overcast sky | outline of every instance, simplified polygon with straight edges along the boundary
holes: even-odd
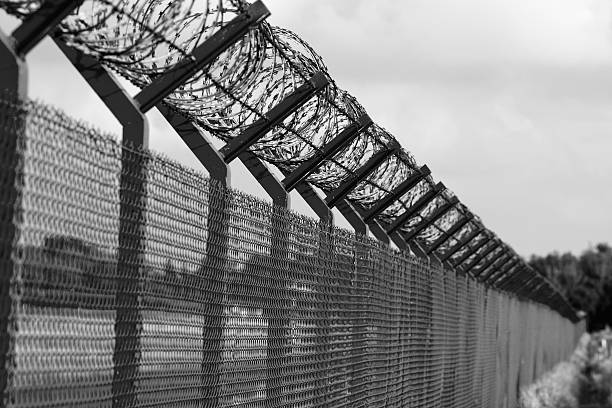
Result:
[[[315,48],[325,61],[337,84],[357,97],[373,119],[392,132],[420,163],[429,165],[436,180],[442,181],[483,220],[486,225],[523,255],[553,251],[577,253],[597,242],[612,242],[612,74],[612,3],[608,0],[418,0],[399,1],[315,0],[264,0],[272,14],[268,21],[295,31]],[[30,55],[30,96],[57,105],[103,129],[119,134],[119,126],[48,40]],[[194,167],[196,161],[158,115],[151,115],[151,146]],[[234,185],[254,192],[250,178],[238,169],[233,173]],[[16,24],[2,13],[0,23],[5,32]]]

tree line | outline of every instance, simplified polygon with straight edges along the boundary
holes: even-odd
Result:
[[[554,252],[544,256],[532,255],[528,263],[538,272],[553,282],[568,300],[575,309],[585,312],[587,316],[587,326],[589,331],[595,331],[603,329],[607,326],[612,326],[612,248],[605,242],[588,249],[578,256],[568,253],[562,253]]]

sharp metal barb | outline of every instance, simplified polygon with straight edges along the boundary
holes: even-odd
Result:
[[[484,246],[488,244],[490,242],[486,239],[483,239],[482,242],[478,243],[475,245],[471,247],[462,255],[457,260],[453,262],[456,267],[458,267],[459,266],[480,249]]]
[[[453,255],[474,239],[481,234],[486,231],[482,228],[478,228],[471,232],[468,236],[463,238],[462,240],[458,242],[443,255],[441,259],[443,263],[444,262],[451,258]]]
[[[376,153],[361,167],[352,174],[338,187],[327,195],[326,200],[327,204],[331,207],[334,207],[339,200],[343,199],[362,181],[366,178],[378,167],[392,155],[396,152],[399,147],[398,143],[382,149]]]
[[[356,123],[352,123],[330,142],[323,146],[323,148],[316,153],[308,160],[304,162],[298,167],[282,181],[286,189],[290,192],[294,188],[314,171],[327,159],[332,157],[345,147],[358,136],[360,132],[367,128],[372,122],[371,118],[366,114],[361,116]]]
[[[411,232],[403,236],[406,241],[411,241],[421,232],[437,221],[456,205],[460,202],[457,197],[453,196],[449,201],[436,209],[428,218],[424,218],[420,223],[416,225]]]
[[[473,219],[473,213],[467,213],[464,217],[457,222],[436,240],[430,247],[427,252],[429,255],[435,251],[455,234],[459,232],[467,223]]]
[[[233,139],[220,150],[226,162],[230,162],[256,142],[275,126],[281,123],[284,119],[314,96],[315,94],[329,84],[329,81],[323,72],[317,72],[310,80],[299,87],[291,94],[267,113],[264,118],[261,118],[254,123],[241,134]]]
[[[484,259],[491,253],[498,248],[502,244],[498,241],[493,241],[489,247],[487,248],[479,254],[467,265],[464,267],[465,272],[469,272],[476,266],[477,266],[480,261]]]
[[[396,231],[400,228],[421,210],[425,207],[432,201],[440,194],[445,190],[444,184],[440,182],[422,196],[394,221],[389,228],[388,233],[392,233]]]
[[[506,247],[504,250],[500,251],[497,255],[493,257],[474,274],[477,276],[482,283],[484,281],[496,270],[495,265],[497,263],[501,260],[505,260],[510,258],[511,256]]]
[[[368,221],[376,217],[396,201],[413,188],[422,180],[431,173],[430,169],[425,165],[424,165],[407,179],[403,182],[390,193],[377,202],[369,212],[364,216],[364,220]]]
[[[256,1],[244,12],[233,19],[204,42],[194,49],[191,55],[184,57],[181,61],[164,73],[156,78],[135,96],[135,100],[139,105],[142,112],[146,112],[152,108],[198,71],[205,67],[247,33],[250,28],[262,22],[271,13],[261,1]]]
[[[59,23],[79,6],[84,0],[47,0],[41,3],[39,10],[27,17],[20,26],[13,31],[12,36],[15,41],[15,51],[18,55],[23,56],[30,52],[46,35],[54,31]]]
[[[513,251],[509,251],[507,258],[503,262],[498,265],[493,267],[486,277],[480,278],[484,281],[485,280],[490,283],[494,283],[498,278],[498,277],[502,275],[506,267],[514,261],[516,261],[516,256]]]

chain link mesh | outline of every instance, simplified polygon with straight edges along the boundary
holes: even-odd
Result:
[[[9,407],[267,407],[498,407],[516,400],[516,382],[526,383],[570,352],[580,328],[543,305],[517,300],[465,277],[397,252],[377,242],[273,206],[220,185],[157,154],[126,146],[45,104],[0,99],[0,171],[3,242],[2,332],[6,352],[3,397]]]

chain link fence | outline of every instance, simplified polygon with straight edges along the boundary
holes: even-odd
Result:
[[[196,172],[155,153],[128,147],[51,107],[30,101],[18,102],[5,97],[0,100],[0,223],[2,370],[3,402],[10,407],[267,407],[514,407],[518,388],[570,354],[583,327],[569,321],[547,307],[493,290],[471,279],[398,252],[378,242],[273,206],[234,190],[228,190]]]

